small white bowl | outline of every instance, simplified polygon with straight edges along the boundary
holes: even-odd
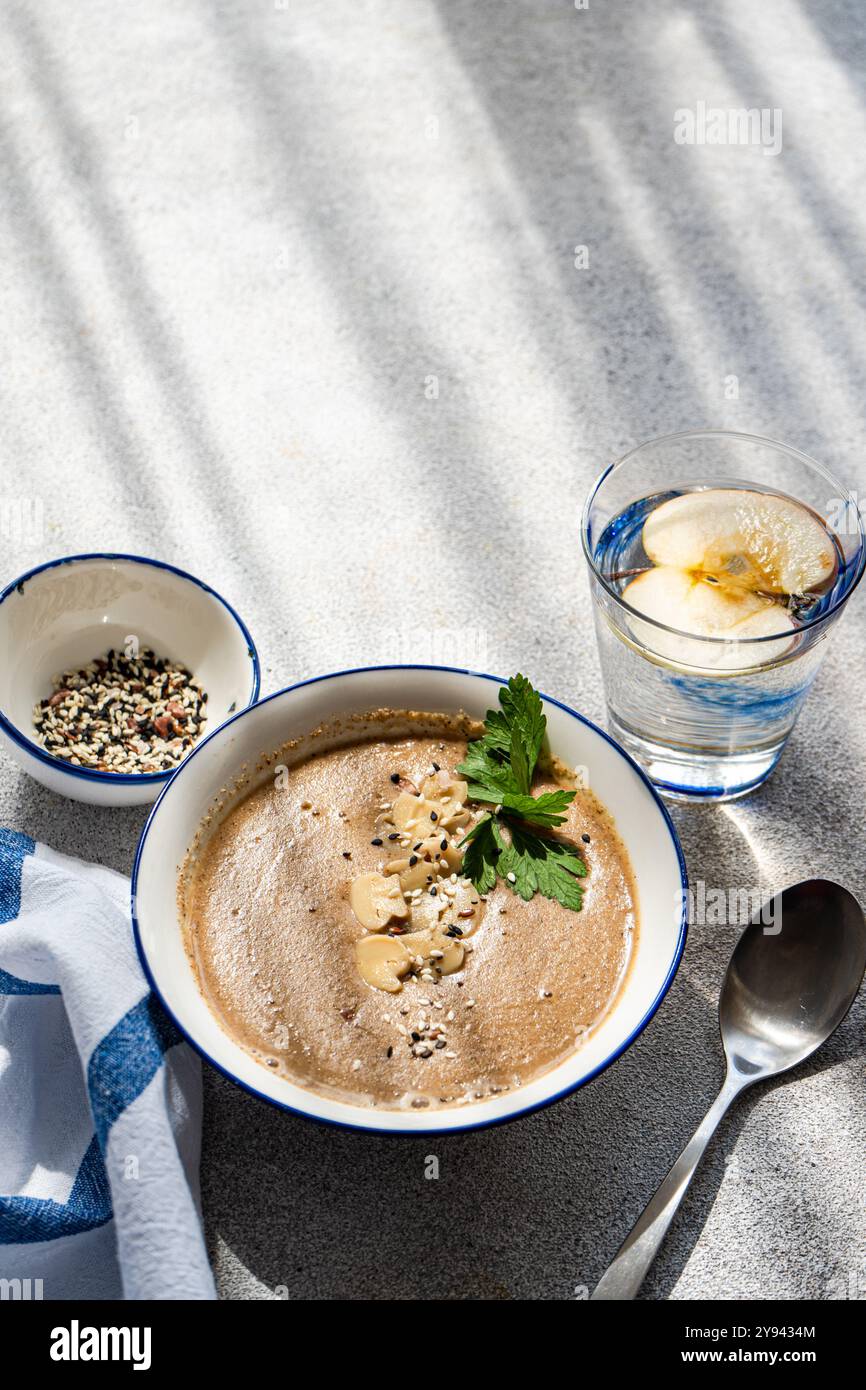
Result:
[[[33,778],[54,792],[97,805],[127,806],[152,802],[173,772],[120,774],[75,766],[49,754],[36,740],[32,717],[34,705],[52,691],[52,678],[59,673],[83,665],[113,648],[122,649],[131,635],[160,655],[184,663],[208,694],[206,730],[210,731],[233,713],[255,702],[260,686],[259,659],[248,630],[236,612],[214,590],[187,573],[161,561],[123,554],[84,554],[48,562],[19,577],[0,592],[0,743]]]
[[[589,785],[613,816],[631,859],[637,885],[640,928],[635,956],[618,1004],[583,1046],[558,1065],[520,1089],[468,1105],[427,1110],[385,1111],[331,1099],[269,1072],[224,1032],[199,990],[184,947],[176,893],[178,871],[202,819],[217,796],[246,763],[253,768],[261,756],[335,718],[384,707],[466,713],[481,719],[497,699],[498,678],[449,668],[397,666],[348,671],[317,678],[272,695],[226,723],[191,751],[153,808],[140,838],[132,879],[133,929],[143,968],[167,1012],[207,1061],[252,1093],[280,1107],[336,1125],[397,1134],[447,1132],[484,1127],[532,1111],[566,1095],[594,1077],[624,1052],[653,1017],[677,970],[685,944],[687,879],[682,851],[668,812],[643,771],[604,733],[565,705],[543,696],[551,747],[567,765],[588,769]]]

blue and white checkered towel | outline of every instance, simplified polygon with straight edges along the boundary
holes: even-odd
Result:
[[[146,986],[132,941],[128,881],[110,870],[56,854],[23,834],[0,828],[0,1195],[0,1279],[20,1282],[3,1285],[14,1297],[81,1298],[205,1299],[214,1297],[214,1285],[205,1250],[196,1198],[201,1122],[201,1080],[199,1059],[182,1040]]]

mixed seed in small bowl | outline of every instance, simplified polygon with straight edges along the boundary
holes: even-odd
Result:
[[[74,765],[124,773],[149,773],[174,769],[204,729],[208,696],[184,665],[159,657],[148,647],[130,655],[113,649],[83,666],[54,676],[52,693],[34,707],[33,720],[40,743],[49,753]]]
[[[62,795],[99,805],[137,805],[153,801],[188,753],[203,737],[258,699],[260,676],[256,648],[241,618],[215,590],[185,572],[160,561],[120,554],[87,554],[53,561],[29,571],[0,591],[0,744],[37,782]]]

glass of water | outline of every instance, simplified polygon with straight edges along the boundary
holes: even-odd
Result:
[[[659,438],[639,446],[607,469],[590,491],[582,517],[582,541],[589,569],[595,621],[611,731],[669,798],[726,800],[751,792],[767,778],[779,758],[822,659],[827,638],[863,573],[866,555],[863,524],[856,501],[823,466],[793,448],[760,437],[723,431],[694,431]]]

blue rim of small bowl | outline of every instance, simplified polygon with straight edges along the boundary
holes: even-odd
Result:
[[[543,701],[558,708],[590,729],[613,747],[647,787],[670,836],[678,862],[683,903],[676,946],[662,985],[643,1017],[627,1038],[603,1061],[584,1077],[549,1096],[504,1116],[452,1126],[428,1126],[416,1129],[384,1128],[320,1116],[276,1099],[246,1082],[215,1060],[191,1034],[166,1002],[152,972],[142,944],[136,908],[136,895],[141,858],[150,828],[172,784],[166,785],[151,808],[137,845],[131,879],[131,912],[134,942],[145,977],[168,1017],[203,1059],[219,1073],[251,1095],[277,1108],[307,1120],[342,1130],[398,1137],[428,1137],[432,1134],[453,1134],[495,1127],[542,1110],[574,1093],[605,1071],[628,1049],[646,1028],[658,1010],[673,981],[683,956],[688,932],[688,878],[684,854],[670,814],[648,776],[615,739],[588,719],[561,701],[539,692]],[[500,686],[507,685],[506,679],[485,672],[447,666],[396,663],[367,667],[350,668],[302,680],[269,695],[228,719],[193,748],[172,776],[172,783],[181,776],[185,767],[220,732],[252,710],[292,691],[341,677],[390,671],[433,671],[481,678]]]
[[[245,710],[257,702],[261,681],[259,657],[251,634],[236,610],[213,588],[193,575],[167,562],[143,556],[116,552],[89,552],[60,558],[40,564],[6,585],[0,594],[0,606],[14,593],[40,573],[65,565],[94,560],[117,561],[144,565],[167,571],[193,584],[219,601],[231,616],[244,636],[252,664],[253,676],[252,690]],[[75,766],[55,757],[26,736],[0,708],[0,728],[19,746],[47,766],[77,778],[102,783],[128,785],[144,785],[162,782],[167,783],[177,770],[169,769],[154,773],[115,773]]]

